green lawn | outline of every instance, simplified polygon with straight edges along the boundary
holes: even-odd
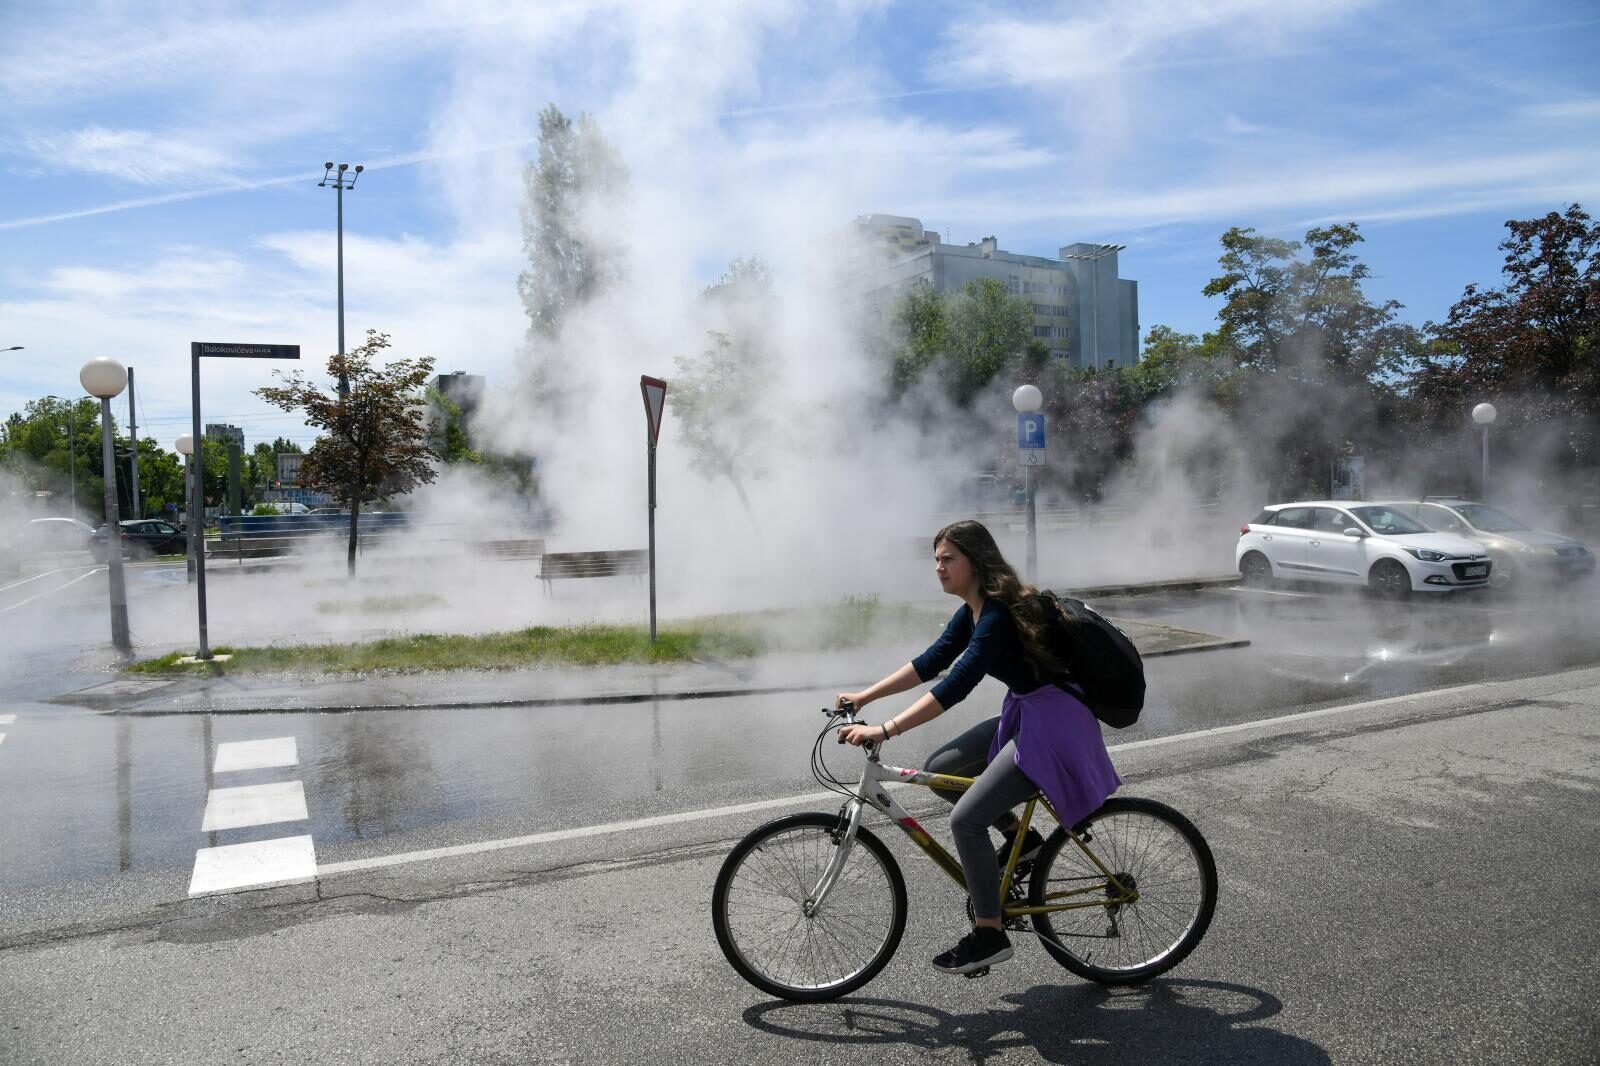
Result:
[[[652,648],[647,626],[594,624],[569,627],[537,627],[511,632],[470,635],[417,634],[363,643],[294,644],[263,647],[214,647],[212,652],[233,656],[226,663],[180,664],[177,660],[189,653],[179,652],[129,665],[129,671],[146,674],[241,673],[342,673],[521,668],[544,665],[599,666],[627,663],[664,663],[746,658],[773,651],[827,651],[859,646],[874,639],[932,640],[947,616],[924,606],[882,605],[873,597],[850,597],[833,607],[773,610],[699,618],[662,625]]]

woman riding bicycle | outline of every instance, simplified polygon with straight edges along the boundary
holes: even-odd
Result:
[[[1065,668],[1044,644],[1044,617],[1034,588],[1023,584],[1003,557],[988,529],[976,521],[961,521],[942,529],[934,539],[936,571],[943,590],[964,600],[937,641],[909,663],[862,692],[839,694],[860,710],[877,699],[912,689],[950,668],[950,673],[908,707],[878,726],[859,724],[841,729],[840,740],[856,745],[885,740],[932,720],[966,697],[984,676],[993,676],[1008,686],[1001,714],[972,728],[935,751],[923,767],[929,772],[978,778],[967,792],[939,792],[954,805],[949,823],[969,889],[975,928],[953,948],[932,959],[936,970],[964,975],[1011,959],[1012,949],[1001,920],[1000,868],[1008,860],[1018,820],[1011,810],[1042,791],[1064,826],[1072,826],[1098,808],[1120,785],[1093,714],[1075,695],[1047,679],[1063,679]],[[1044,841],[1032,828],[1024,840],[1021,861],[1032,861]],[[1007,838],[997,861],[987,828],[993,824]]]

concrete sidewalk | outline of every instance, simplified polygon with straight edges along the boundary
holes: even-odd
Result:
[[[373,675],[234,675],[182,677],[124,676],[55,698],[48,702],[122,714],[292,713],[503,706],[540,706],[673,700],[813,690],[827,692],[869,684],[905,660],[906,648],[899,645],[828,652],[773,654],[748,660],[500,670],[473,669]],[[1246,646],[1249,642],[1175,627],[1118,620],[1146,658]]]

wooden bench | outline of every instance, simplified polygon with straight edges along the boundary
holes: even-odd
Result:
[[[527,539],[513,539],[478,542],[474,547],[478,554],[497,558],[516,559],[527,559],[543,557],[545,553],[545,541],[541,537]]]
[[[551,582],[559,579],[604,577],[622,575],[640,576],[648,572],[649,556],[647,549],[554,553],[543,554],[539,578],[544,582],[547,593],[552,591]]]

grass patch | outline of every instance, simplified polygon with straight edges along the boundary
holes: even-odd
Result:
[[[384,597],[370,597],[355,601],[326,601],[316,604],[318,614],[376,614],[419,609],[446,605],[448,601],[444,597],[430,593],[421,593],[413,595]]]
[[[383,639],[375,642],[218,649],[234,656],[227,663],[180,664],[181,652],[134,664],[129,670],[145,674],[312,672],[332,673],[399,672],[463,669],[509,669],[545,665],[601,666],[628,663],[656,663],[753,656],[763,650],[759,641],[749,634],[700,624],[659,628],[657,643],[651,646],[647,626],[588,625],[576,627],[535,627],[515,632],[477,635],[444,635],[424,634]]]

